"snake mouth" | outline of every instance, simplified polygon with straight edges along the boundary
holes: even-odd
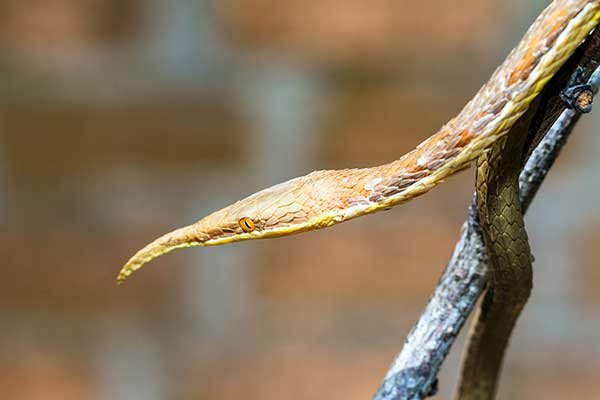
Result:
[[[199,235],[198,230],[194,224],[170,232],[162,236],[150,243],[140,250],[133,256],[129,260],[120,271],[117,277],[117,281],[120,285],[132,274],[146,264],[159,257],[176,249],[195,246],[205,246],[210,237]]]

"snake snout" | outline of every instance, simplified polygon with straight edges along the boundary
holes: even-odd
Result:
[[[181,228],[166,234],[153,241],[137,252],[124,266],[120,271],[117,277],[117,282],[121,283],[126,280],[129,276],[149,262],[160,256],[179,248],[195,246],[202,246],[210,237],[201,230],[197,223],[192,225]]]

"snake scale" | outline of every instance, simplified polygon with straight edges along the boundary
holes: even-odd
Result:
[[[497,382],[505,350],[512,331],[518,317],[528,299],[532,286],[532,259],[519,198],[519,178],[527,136],[519,133],[527,132],[529,120],[523,117],[508,135],[498,140],[490,150],[479,157],[477,162],[476,193],[482,231],[488,252],[490,275],[486,292],[481,305],[477,311],[469,337],[456,398],[460,400],[491,399],[495,396]]]
[[[136,253],[119,272],[117,279],[121,282],[147,263],[163,254],[182,247],[219,245],[238,241],[283,236],[327,227],[403,203],[427,192],[451,175],[469,166],[472,161],[477,160],[477,193],[482,225],[491,261],[492,278],[471,337],[458,394],[460,399],[493,399],[497,377],[507,342],[515,322],[528,297],[531,286],[531,256],[518,198],[518,177],[525,139],[514,126],[525,122],[522,117],[551,79],[600,20],[600,0],[554,0],[537,18],[518,45],[459,114],[415,149],[393,162],[369,168],[316,171],[261,191],[209,215],[193,224],[173,231],[157,239]]]

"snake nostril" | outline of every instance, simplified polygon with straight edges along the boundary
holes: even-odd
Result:
[[[247,233],[254,231],[256,227],[254,221],[251,219],[247,217],[242,217],[238,222],[243,231]]]

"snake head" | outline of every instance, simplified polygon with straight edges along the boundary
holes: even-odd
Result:
[[[261,191],[211,214],[191,225],[175,230],[160,237],[137,252],[125,265],[118,274],[117,281],[121,283],[134,272],[155,258],[179,248],[198,246],[211,246],[225,244],[239,241],[282,236],[327,226],[340,221],[336,207],[323,210],[322,183],[329,178],[327,171],[319,171],[306,176],[294,179]]]

